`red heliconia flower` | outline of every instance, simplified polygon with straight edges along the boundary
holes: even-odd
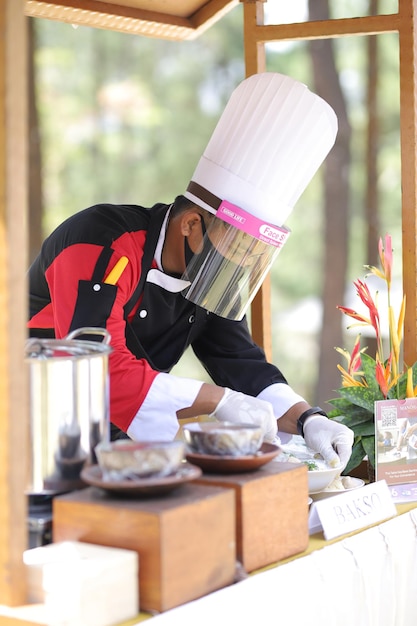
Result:
[[[358,279],[353,283],[357,290],[357,293],[361,300],[369,310],[371,324],[375,331],[378,344],[380,340],[380,322],[379,313],[375,303],[370,292],[368,285],[363,281]]]
[[[370,318],[368,318],[358,313],[353,309],[346,307],[338,305],[336,308],[349,317],[350,317],[365,325],[371,325],[371,321]]]

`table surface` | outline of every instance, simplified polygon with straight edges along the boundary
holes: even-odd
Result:
[[[316,551],[320,550],[324,547],[339,543],[347,538],[361,533],[380,524],[378,523],[355,532],[343,535],[331,540],[326,541],[322,532],[311,535],[309,540],[309,544],[306,550],[298,554],[255,571],[250,573],[248,577],[256,576],[261,573],[271,570],[311,554]],[[154,616],[143,612],[138,614],[138,616],[127,621],[122,622],[117,626],[135,626],[135,625],[153,618]],[[407,513],[412,510],[417,509],[417,502],[413,502],[409,503],[396,505],[397,512],[397,516]]]
[[[120,622],[117,626],[133,626],[152,619],[156,626],[189,626],[215,624],[221,614],[232,623],[239,623],[238,611],[251,622],[281,625],[286,622],[284,612],[292,623],[307,623],[311,626],[327,624],[331,609],[338,614],[332,622],[338,626],[415,626],[417,611],[417,563],[415,557],[417,550],[417,502],[396,505],[397,515],[386,521],[326,542],[322,532],[310,536],[308,548],[304,552],[253,572],[239,583],[224,588],[193,601],[155,616],[142,612],[130,620]],[[29,605],[18,607],[0,606],[0,623],[12,625],[46,625],[45,605]],[[393,615],[393,611],[399,611],[400,604],[401,616]],[[339,597],[332,597],[331,586]],[[280,593],[284,608],[276,597]],[[311,587],[315,585],[317,590],[313,593]],[[356,612],[352,617],[352,605]],[[294,622],[294,613],[299,620]],[[347,585],[350,589],[350,597],[347,591]],[[322,616],[323,606],[326,613]]]

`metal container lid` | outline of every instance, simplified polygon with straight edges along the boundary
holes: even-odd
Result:
[[[57,359],[76,359],[80,357],[94,357],[98,355],[102,356],[110,353],[112,349],[110,345],[110,335],[106,329],[100,328],[92,328],[86,327],[74,331],[62,339],[51,339],[31,338],[26,341],[25,350],[25,360],[32,361],[39,359],[45,360],[50,358]],[[103,341],[99,342],[91,340],[75,340],[74,337],[81,335],[98,335],[103,337]]]

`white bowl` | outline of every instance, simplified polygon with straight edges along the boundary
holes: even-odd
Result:
[[[261,427],[254,424],[235,423],[227,422],[200,422],[185,425],[183,429],[184,437],[191,452],[208,455],[227,456],[244,456],[256,454],[260,448],[263,442],[263,433]]]
[[[345,479],[349,479],[349,483],[351,486],[346,487],[342,489],[332,489],[332,483],[327,487],[323,490],[317,493],[313,494],[313,501],[317,501],[320,500],[360,488],[365,484],[363,480],[358,478],[352,477],[342,477],[342,481]]]
[[[318,469],[308,469],[308,490],[310,494],[318,493],[322,491],[331,484],[331,483],[342,470],[342,466],[333,467],[325,466],[323,461],[321,465],[318,461],[317,463]]]
[[[128,478],[164,477],[173,474],[183,461],[185,453],[185,446],[184,442],[177,440],[166,442],[137,442],[125,439],[121,439],[110,443],[99,443],[95,449],[99,465],[105,480],[122,480]]]

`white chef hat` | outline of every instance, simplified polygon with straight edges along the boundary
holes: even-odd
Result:
[[[232,226],[228,230],[228,241],[217,247],[217,257],[214,266],[208,258],[203,268],[201,256],[196,254],[185,274],[192,278],[192,284],[184,294],[186,298],[222,316],[240,319],[243,315],[288,235],[288,230],[283,226],[292,209],[332,147],[337,133],[337,118],[332,108],[321,98],[310,91],[307,86],[287,76],[267,72],[251,76],[238,85],[232,94],[190,181],[185,196]],[[241,263],[235,254],[233,265],[238,267],[235,273],[225,266],[225,250],[232,245],[230,229],[240,238],[240,249],[250,248],[250,239],[255,239],[256,259]],[[236,291],[237,278],[246,275],[245,283],[250,292],[243,303],[241,281]],[[212,239],[209,227],[205,236]],[[228,287],[236,294],[225,293]],[[222,295],[222,306],[216,301]],[[256,281],[252,274],[256,267]],[[262,242],[264,251],[259,250]]]

